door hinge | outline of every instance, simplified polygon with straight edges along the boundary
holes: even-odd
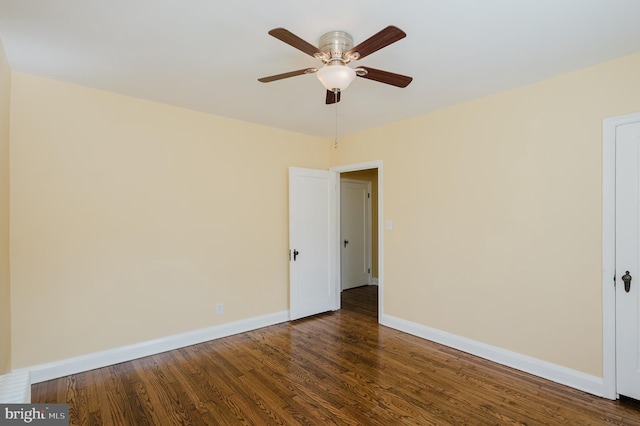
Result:
[[[371,273],[371,269],[369,267],[368,269],[368,273]]]
[[[614,274],[613,280],[613,284],[615,288],[616,286],[616,274]]]
[[[370,193],[368,193],[368,198],[370,198]]]

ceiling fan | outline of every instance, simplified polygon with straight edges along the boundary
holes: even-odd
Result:
[[[326,104],[332,104],[340,101],[340,93],[347,88],[356,76],[403,88],[412,82],[412,77],[402,75],[367,67],[352,68],[347,65],[352,61],[359,60],[405,37],[407,33],[394,26],[388,26],[361,43],[354,47],[353,37],[344,31],[332,31],[321,36],[319,42],[319,48],[312,45],[284,28],[275,28],[268,32],[272,36],[313,57],[322,61],[325,65],[320,68],[307,68],[257,79],[258,81],[265,83],[300,75],[316,73],[318,78],[327,90],[326,99]]]

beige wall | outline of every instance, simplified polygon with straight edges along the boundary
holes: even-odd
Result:
[[[371,183],[371,200],[372,210],[371,214],[372,218],[371,222],[372,248],[372,257],[371,274],[372,278],[378,278],[378,195],[378,174],[377,169],[368,169],[366,170],[362,170],[350,172],[342,173],[340,178],[354,179],[366,181]]]
[[[640,111],[640,53],[563,76],[376,129],[341,138],[340,148],[331,155],[333,166],[382,159],[384,174],[384,219],[393,219],[393,230],[385,232],[384,302],[387,314],[601,377],[602,373],[602,301],[601,266],[602,120],[606,117]]]
[[[640,111],[640,55],[635,55],[388,126],[343,137],[337,151],[327,141],[17,73],[13,73],[11,131],[11,288],[14,368],[52,361],[288,309],[287,238],[287,167],[291,165],[316,168],[383,160],[385,218],[393,219],[394,229],[385,233],[384,313],[595,375],[602,375],[601,200],[602,118]],[[225,302],[225,314],[214,315],[217,302]]]
[[[11,339],[10,304],[9,231],[9,187],[10,183],[9,154],[10,126],[11,70],[8,63],[2,42],[0,39],[0,376],[10,370]]]
[[[288,309],[288,166],[327,169],[330,141],[259,126],[14,72],[13,80],[11,174],[11,235],[13,368],[44,363]],[[215,305],[224,302],[224,314],[216,316]]]

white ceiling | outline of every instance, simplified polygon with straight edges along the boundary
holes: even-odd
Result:
[[[321,34],[335,29],[350,32],[357,44],[388,25],[395,25],[407,32],[407,37],[355,63],[415,77],[405,90],[359,78],[343,93],[338,112],[341,135],[421,114],[640,51],[640,0],[227,0],[0,0],[0,36],[14,70],[307,134],[331,138],[335,131],[335,107],[324,105],[325,90],[314,75],[305,75],[264,84],[256,78],[319,65],[319,61],[266,34],[271,28],[284,27],[316,46]]]

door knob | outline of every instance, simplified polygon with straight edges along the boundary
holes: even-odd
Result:
[[[630,290],[630,286],[632,278],[632,277],[629,273],[629,271],[626,271],[625,276],[624,274],[621,278],[624,283],[625,288],[625,292],[627,292],[627,294]]]
[[[298,254],[299,256],[299,251],[296,249],[294,249],[293,254],[293,260],[296,261]]]
[[[344,240],[344,248],[346,248],[349,242],[348,240]]]

